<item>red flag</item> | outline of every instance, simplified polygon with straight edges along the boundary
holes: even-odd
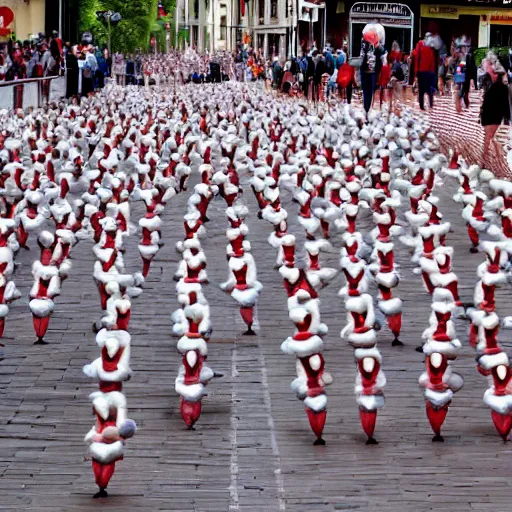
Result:
[[[241,4],[241,15],[244,16],[245,16],[245,0],[240,0]]]

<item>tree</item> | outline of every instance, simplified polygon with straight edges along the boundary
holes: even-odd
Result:
[[[85,31],[91,32],[97,44],[102,45],[106,44],[106,28],[103,23],[96,18],[96,11],[110,10],[121,14],[122,19],[112,30],[112,51],[132,52],[138,48],[144,51],[148,49],[151,35],[151,30],[156,20],[157,14],[157,0],[81,0],[79,11],[79,29],[81,33]]]

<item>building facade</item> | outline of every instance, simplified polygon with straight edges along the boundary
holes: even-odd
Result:
[[[512,46],[512,0],[440,0],[436,1],[404,0],[397,2],[362,1],[356,0],[327,0],[326,5],[327,22],[326,27],[326,39],[335,47],[340,47],[344,41],[348,44],[350,55],[356,57],[359,53],[360,41],[362,28],[366,22],[378,22],[384,25],[386,30],[386,43],[389,47],[393,41],[397,40],[406,53],[427,31],[438,33],[447,45],[452,39],[465,35],[471,39],[473,47],[502,46]]]
[[[420,29],[421,33],[430,29],[439,33],[443,39],[447,42],[454,38],[464,34],[471,38],[473,47],[512,46],[512,0],[469,0],[465,2],[439,2],[420,5],[421,24]]]
[[[0,28],[5,29],[10,29],[15,33],[17,38],[21,40],[28,39],[34,34],[41,32],[45,33],[45,0],[0,0],[0,8],[4,15],[0,15]]]
[[[317,0],[178,0],[176,10],[178,20],[176,38],[177,43],[181,32],[188,34],[188,42],[200,51],[218,49],[234,51],[245,41],[262,51],[266,58],[277,56],[283,59],[291,55],[296,55],[301,44],[310,45],[316,41],[317,46],[323,46],[325,39],[325,3]]]
[[[54,30],[58,31],[64,40],[75,42],[79,40],[78,27],[78,0],[0,0],[0,35],[14,32],[18,40],[25,40],[36,36],[40,33],[48,35]]]

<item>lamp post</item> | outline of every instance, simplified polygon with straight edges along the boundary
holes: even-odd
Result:
[[[120,13],[111,11],[110,9],[106,11],[97,11],[96,14],[97,18],[101,21],[105,21],[107,24],[107,44],[109,55],[111,55],[111,30],[113,26],[120,22],[122,18]]]
[[[246,5],[247,5],[247,33],[251,40],[254,48],[253,33],[252,35],[251,20],[251,4],[250,0],[244,0]]]
[[[59,26],[58,28],[59,38],[63,39],[62,38],[63,25],[62,16],[63,18],[62,13],[63,9],[62,0],[59,0]]]
[[[109,57],[111,54],[111,14],[112,14],[109,10],[108,13],[106,17],[107,21],[107,25],[108,41],[108,51]]]
[[[166,53],[169,53],[170,47],[170,34],[171,28],[170,23],[166,22],[165,24],[166,36]]]
[[[289,12],[290,16],[290,53],[292,57],[296,56],[294,45],[294,6],[293,4],[294,0],[290,0],[290,8]]]

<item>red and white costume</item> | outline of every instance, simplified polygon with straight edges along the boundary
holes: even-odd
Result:
[[[142,276],[147,277],[150,268],[151,262],[160,249],[160,241],[162,221],[159,215],[153,211],[147,211],[144,217],[139,220],[139,224],[142,234],[141,240],[138,246],[143,262]]]
[[[183,309],[183,314],[188,326],[187,332],[179,340],[177,346],[179,352],[184,356],[175,383],[176,392],[181,396],[180,409],[182,417],[188,428],[193,428],[201,413],[201,399],[206,393],[205,386],[214,376],[214,372],[204,364],[207,354],[207,345],[204,334],[208,329],[209,317],[209,309],[198,302],[187,306]]]
[[[5,321],[9,311],[8,303],[9,304],[21,296],[14,283],[10,278],[14,270],[14,253],[12,247],[16,248],[15,227],[15,221],[12,219],[0,219],[0,339],[3,335],[5,325]]]
[[[326,419],[327,398],[324,387],[332,382],[332,376],[324,371],[325,362],[322,355],[323,343],[321,336],[327,333],[327,328],[320,320],[319,303],[306,290],[299,290],[288,302],[289,314],[290,318],[295,324],[296,330],[293,336],[286,339],[281,345],[281,350],[286,354],[295,355],[297,359],[296,367],[297,371],[297,377],[291,384],[292,389],[300,400],[303,400],[310,425],[317,438],[314,444],[325,444],[322,438],[322,434]]]
[[[337,273],[336,269],[321,266],[319,260],[320,252],[324,251],[327,252],[332,252],[333,249],[330,243],[324,239],[318,240],[309,240],[305,242],[304,247],[308,256],[307,267],[307,272],[309,276],[315,276],[315,280],[318,280],[321,284],[326,285],[334,279]]]
[[[246,334],[253,334],[254,310],[258,296],[261,291],[262,287],[261,283],[257,280],[256,266],[252,255],[242,250],[241,256],[230,256],[228,264],[230,273],[227,281],[221,284],[221,289],[230,294],[233,299],[240,305],[240,313],[247,327]]]
[[[484,211],[484,205],[487,199],[487,196],[481,192],[478,191],[473,194],[464,196],[464,201],[466,205],[462,212],[462,218],[466,221],[469,238],[472,244],[471,251],[473,252],[477,252],[480,239],[480,233],[486,232],[489,226],[489,220],[493,215],[488,212]]]
[[[384,243],[377,240],[374,247],[373,258],[376,262],[376,272],[374,278],[380,293],[378,303],[379,309],[386,317],[389,328],[394,336],[393,345],[400,345],[399,337],[402,323],[402,302],[400,298],[394,297],[392,290],[398,286],[400,278],[399,274],[395,266],[394,257],[394,246],[392,242]]]
[[[41,249],[40,259],[34,262],[32,268],[32,273],[34,277],[34,283],[29,293],[30,298],[29,307],[32,313],[34,328],[37,338],[36,343],[44,343],[44,337],[48,328],[50,317],[54,309],[54,303],[53,299],[60,294],[61,288],[61,282],[58,268],[52,261],[52,257],[56,242],[53,234],[47,231],[42,231],[38,237],[38,243]]]
[[[429,326],[424,332],[422,336],[425,340],[422,351],[425,355],[426,372],[421,375],[419,381],[420,386],[425,389],[424,394],[428,419],[435,434],[433,441],[443,441],[441,434],[441,429],[454,393],[460,390],[464,384],[461,376],[453,372],[449,362],[455,360],[461,348],[461,343],[456,337],[454,325],[451,319],[455,306],[450,291],[443,289],[436,289],[433,296],[432,311],[429,320]]]

